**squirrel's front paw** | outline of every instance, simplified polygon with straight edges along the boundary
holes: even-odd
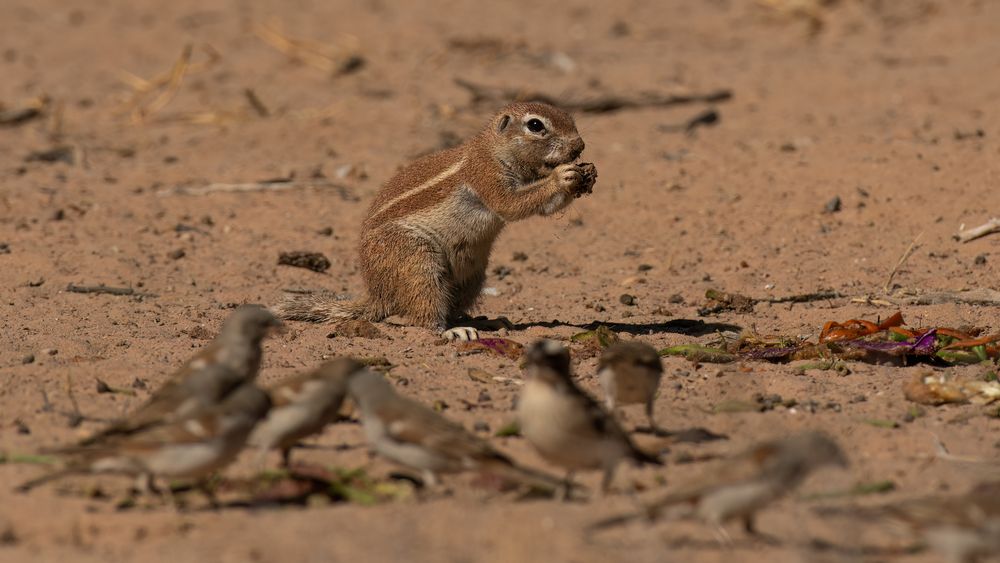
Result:
[[[590,163],[574,164],[576,163],[568,163],[558,166],[555,170],[556,180],[561,188],[575,197],[579,197],[584,194],[591,193],[597,175],[595,166]]]

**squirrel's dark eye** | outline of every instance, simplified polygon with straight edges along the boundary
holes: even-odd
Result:
[[[529,131],[535,133],[540,133],[545,131],[545,127],[541,120],[536,118],[532,118],[527,122],[526,126]]]

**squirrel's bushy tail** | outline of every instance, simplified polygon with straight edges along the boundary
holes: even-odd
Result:
[[[353,301],[338,300],[333,294],[325,293],[318,294],[298,294],[286,296],[281,302],[270,308],[280,319],[311,322],[327,322],[342,319],[358,319],[376,322],[384,319],[387,315],[368,299]]]

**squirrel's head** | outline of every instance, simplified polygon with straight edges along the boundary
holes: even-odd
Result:
[[[574,162],[584,150],[585,144],[577,130],[573,118],[563,110],[547,104],[534,102],[526,102],[507,105],[493,118],[487,134],[492,136],[494,153],[505,169],[524,181],[532,181],[547,176],[557,165]]]

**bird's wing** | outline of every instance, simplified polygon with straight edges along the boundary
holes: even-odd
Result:
[[[453,458],[488,459],[506,458],[497,452],[485,441],[468,432],[464,427],[447,419],[421,404],[408,401],[396,405],[401,408],[383,409],[378,414],[385,422],[388,433],[394,440],[416,444]]]

